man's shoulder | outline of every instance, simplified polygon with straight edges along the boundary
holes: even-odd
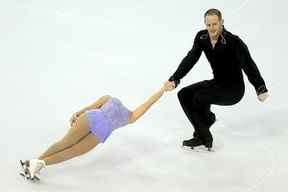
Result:
[[[206,29],[204,29],[199,31],[198,30],[197,35],[199,35],[208,34],[208,30]]]
[[[236,42],[239,38],[240,40],[239,36],[229,31],[224,28],[223,33],[223,35],[224,37],[229,39],[230,40],[234,40],[235,41],[236,39]]]
[[[224,28],[223,35],[223,36],[228,43],[229,44],[235,46],[233,45],[238,45],[239,43],[241,44],[243,42],[239,36],[225,29]]]
[[[195,39],[198,40],[204,40],[209,38],[208,33],[208,31],[206,30],[201,30],[197,32]]]

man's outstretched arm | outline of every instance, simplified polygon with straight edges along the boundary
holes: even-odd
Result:
[[[199,59],[201,55],[202,51],[202,50],[199,44],[200,36],[199,32],[195,37],[194,41],[192,49],[191,49],[183,59],[179,65],[177,69],[174,73],[169,79],[169,81],[174,82],[175,88],[180,83],[180,79],[181,79],[189,72]]]

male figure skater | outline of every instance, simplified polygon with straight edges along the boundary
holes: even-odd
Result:
[[[184,58],[173,75],[169,79],[166,83],[170,88],[170,90],[176,88],[182,78],[187,74],[200,58],[202,51],[204,52],[208,60],[213,71],[214,78],[210,80],[205,80],[183,88],[178,93],[178,97],[181,105],[186,115],[192,124],[194,128],[193,138],[188,140],[183,140],[183,146],[192,148],[196,146],[203,145],[210,151],[212,147],[213,139],[212,135],[209,129],[215,121],[215,114],[210,111],[211,104],[220,105],[233,105],[239,102],[242,98],[244,94],[244,84],[242,70],[243,69],[248,78],[249,82],[254,86],[258,98],[262,103],[268,96],[268,91],[259,71],[249,52],[248,48],[244,42],[237,36],[228,31],[224,28],[222,16],[221,12],[216,9],[208,9],[204,15],[206,30],[199,31],[195,37],[193,47]]]

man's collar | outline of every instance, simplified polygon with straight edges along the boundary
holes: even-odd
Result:
[[[224,26],[223,24],[223,28],[221,33],[219,37],[220,39],[221,44],[227,44],[226,37],[225,39],[227,32],[227,31]]]
[[[226,38],[225,38],[227,34],[227,30],[225,28],[223,24],[223,28],[221,33],[218,38],[218,41],[222,42],[220,43],[223,44],[227,44]],[[209,39],[209,35],[207,30],[207,33],[204,34],[200,36],[200,39],[204,40],[205,39]]]

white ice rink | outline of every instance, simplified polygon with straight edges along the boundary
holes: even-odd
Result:
[[[288,144],[287,64],[287,2],[283,0],[218,0],[152,0],[140,1],[124,0],[120,1],[112,0],[52,0],[48,1],[34,0],[0,0],[0,107],[1,111],[0,124],[0,188],[1,192],[75,192],[98,192],[231,192],[286,192],[288,188],[287,148]],[[70,115],[105,94],[118,97],[127,106],[132,109],[140,104],[158,89],[167,78],[176,70],[179,63],[191,48],[195,34],[204,27],[203,15],[206,10],[213,7],[220,9],[223,14],[226,29],[238,35],[246,42],[272,96],[263,104],[257,100],[254,89],[245,76],[246,92],[241,102],[236,105],[227,107],[213,106],[212,110],[216,113],[218,120],[211,129],[214,136],[214,153],[184,151],[180,146],[183,140],[192,137],[192,127],[181,109],[177,97],[177,92],[183,87],[212,76],[211,70],[204,54],[196,65],[182,81],[177,89],[166,94],[137,122],[114,132],[105,144],[100,145],[87,154],[61,164],[54,165],[42,170],[40,183],[34,184],[25,180],[19,176],[18,159],[35,158],[51,144],[62,137],[68,129]]]

